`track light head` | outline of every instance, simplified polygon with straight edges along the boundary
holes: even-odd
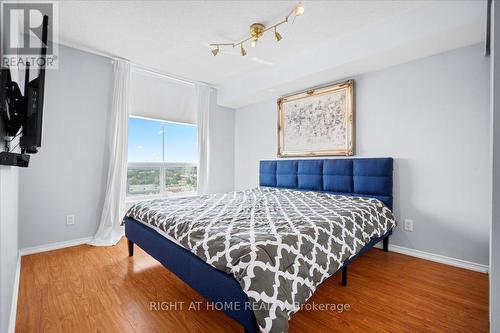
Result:
[[[255,47],[257,44],[258,39],[255,39],[251,41],[251,47]]]
[[[295,8],[295,15],[298,16],[302,15],[303,14],[305,10],[303,6],[299,3]]]
[[[240,46],[240,51],[242,56],[245,56],[246,54],[246,50],[244,49],[242,43]]]
[[[276,41],[278,42],[282,39],[282,35],[278,32],[276,31],[276,27],[274,30],[275,36]]]
[[[217,53],[218,55],[220,48],[219,50],[219,46],[217,46],[217,47],[211,50],[211,51],[213,55],[213,56],[217,56]]]

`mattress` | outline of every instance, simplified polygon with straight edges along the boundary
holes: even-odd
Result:
[[[395,225],[393,213],[378,199],[263,187],[248,190],[194,197],[161,199],[137,203],[130,208],[126,215],[155,229],[170,240],[187,249],[215,268],[233,275],[248,296],[259,327],[263,332],[287,332],[289,319],[314,292],[319,284],[336,272],[348,260],[357,254],[370,240],[382,236]]]

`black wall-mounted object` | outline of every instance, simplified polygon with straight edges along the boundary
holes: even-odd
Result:
[[[30,155],[26,154],[22,154],[9,152],[0,152],[0,165],[14,166],[21,167],[28,167],[30,158]]]
[[[491,27],[492,29],[491,21],[492,15],[491,11],[492,5],[492,0],[487,0],[486,28],[485,49],[485,56],[490,56],[491,50]]]
[[[45,66],[47,50],[48,24],[48,16],[43,16],[42,31],[42,44],[40,56],[41,64],[38,76],[34,79],[30,81],[30,66],[29,62],[26,63],[25,74],[24,97],[17,83],[12,80],[9,68],[0,68],[0,116],[3,127],[0,131],[4,137],[4,152],[0,152],[0,165],[6,165],[27,167],[29,163],[29,154],[35,154],[41,146],[44,93],[45,73]],[[10,151],[10,143],[13,137],[19,136],[19,146],[21,150],[21,155]]]

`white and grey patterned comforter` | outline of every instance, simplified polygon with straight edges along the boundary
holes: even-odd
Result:
[[[383,235],[395,225],[393,214],[383,203],[376,199],[342,196],[320,193],[262,187],[249,190],[194,197],[163,199],[137,203],[128,210],[127,216],[157,228],[215,268],[234,275],[249,298],[259,326],[263,332],[287,332],[289,319],[313,293],[318,285],[338,270],[346,260],[353,256],[372,239]]]

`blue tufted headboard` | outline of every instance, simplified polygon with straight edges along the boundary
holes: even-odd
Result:
[[[317,191],[346,195],[377,198],[383,202],[392,210],[393,200],[393,158],[357,158],[355,159],[322,159],[292,160],[260,161],[259,178],[259,185],[262,186]]]

